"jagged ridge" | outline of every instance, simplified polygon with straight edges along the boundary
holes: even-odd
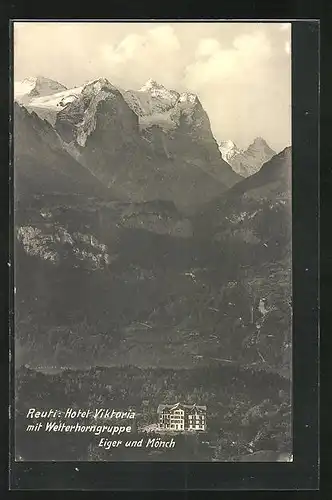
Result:
[[[235,172],[244,177],[248,177],[258,172],[262,165],[273,157],[277,153],[271,149],[265,140],[258,136],[249,146],[246,150],[239,150],[232,141],[226,141],[219,143],[219,148],[223,157],[231,166]]]

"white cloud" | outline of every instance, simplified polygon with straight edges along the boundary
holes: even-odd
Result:
[[[269,59],[272,51],[270,43],[263,31],[257,31],[253,33],[241,35],[235,38],[232,47],[224,49],[220,45],[216,40],[210,39],[201,41],[198,46],[196,52],[196,61],[186,67],[186,81],[188,86],[198,90],[208,82],[220,82],[230,79],[243,78],[244,74],[248,77],[248,72],[259,72],[263,67],[265,61]]]
[[[114,65],[124,63],[135,56],[135,53],[139,48],[144,46],[145,37],[141,36],[133,33],[126,36],[119,44],[115,46],[106,44],[101,47],[102,56],[106,59],[109,64]]]
[[[254,57],[269,56],[271,53],[271,48],[270,43],[265,33],[260,31],[257,31],[251,34],[246,34],[239,36],[234,40],[233,44],[236,49],[244,54]]]
[[[176,50],[180,49],[180,44],[178,39],[175,33],[174,28],[168,25],[163,26],[159,26],[155,28],[149,30],[147,36],[147,42],[156,43],[158,47],[163,47],[169,50]]]
[[[134,56],[135,52],[139,47],[144,45],[144,37],[136,34],[131,34],[127,36],[119,43],[118,48],[119,53],[123,55],[123,57],[128,58],[126,59],[130,58]]]
[[[197,58],[198,57],[201,57],[208,56],[212,54],[220,49],[220,44],[216,39],[210,38],[203,38],[199,43],[195,54]]]
[[[105,44],[101,46],[100,53],[103,60],[106,72],[115,84],[120,75],[125,86],[126,80],[131,81],[137,81],[136,85],[142,86],[150,77],[160,81],[166,85],[174,85],[174,76],[178,65],[182,63],[176,56],[179,51],[181,46],[173,28],[169,25],[159,26],[146,30],[144,34],[130,33],[117,45]]]
[[[290,83],[286,72],[284,80],[280,79],[280,71],[276,62],[274,45],[264,29],[259,28],[250,33],[240,34],[234,37],[232,43],[227,46],[210,42],[198,43],[195,54],[195,60],[185,67],[185,80],[187,88],[197,93],[210,118],[212,129],[219,140],[230,138],[239,143],[240,147],[246,147],[255,136],[261,135],[267,138],[285,136],[289,135],[289,113]],[[276,149],[280,147],[278,143],[268,139]]]
[[[170,26],[160,26],[149,30],[148,30],[145,35],[139,35],[135,33],[128,34],[117,46],[104,44],[101,48],[102,55],[110,64],[128,63],[129,61],[139,57],[139,62],[141,65],[143,57],[150,57],[154,58],[158,57],[158,53],[167,51],[168,54],[179,49],[180,45],[172,27]]]

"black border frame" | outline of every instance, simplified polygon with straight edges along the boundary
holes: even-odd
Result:
[[[294,463],[182,463],[170,462],[164,463],[142,462],[11,462],[9,483],[12,490],[111,490],[115,491],[202,490],[318,490],[318,375],[319,359],[318,355],[319,341],[318,322],[319,296],[318,292],[319,278],[318,271],[319,161],[319,21],[301,19],[292,23],[292,103],[293,201],[293,381],[295,388],[293,393]],[[245,21],[255,22],[254,18],[247,20],[238,18],[232,21],[237,22]],[[287,21],[274,19],[257,19],[270,22]],[[11,265],[10,272],[12,278],[13,269]],[[134,21],[146,21],[138,18]],[[10,319],[13,328],[12,313]]]

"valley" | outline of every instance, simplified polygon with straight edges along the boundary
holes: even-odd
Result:
[[[38,78],[21,85],[14,107],[15,231],[15,350],[17,423],[20,443],[18,453],[26,460],[46,459],[42,441],[30,453],[32,436],[26,436],[20,416],[29,405],[61,406],[114,404],[124,407],[135,405],[142,414],[143,401],[150,400],[141,426],[150,424],[155,406],[166,401],[207,404],[210,412],[210,447],[204,448],[196,438],[189,438],[191,452],[205,460],[232,460],[251,452],[262,450],[281,452],[291,449],[289,412],[292,364],[291,181],[291,146],[276,154],[260,155],[261,141],[254,141],[261,164],[243,175],[223,159],[206,113],[197,95],[170,90],[150,79],[141,90],[120,90],[103,77],[71,90],[53,81]],[[68,460],[99,459],[85,442],[51,441],[47,453],[55,460],[67,445]],[[243,423],[250,409],[267,405],[281,418],[277,423],[259,409],[257,423]],[[187,444],[181,448],[182,458],[188,455]],[[261,428],[264,438],[257,437]]]

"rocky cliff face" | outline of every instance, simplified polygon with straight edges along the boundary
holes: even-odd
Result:
[[[14,131],[14,151],[15,197],[16,201],[30,202],[35,196],[44,197],[56,195],[79,196],[92,197],[97,195],[102,198],[108,198],[110,194],[100,182],[84,167],[71,156],[64,146],[62,139],[48,122],[39,118],[37,114],[29,112],[24,107],[15,102],[13,119]]]
[[[224,295],[227,299],[225,313],[231,320],[229,327],[233,331],[230,351],[266,368],[270,366],[289,374],[291,359],[291,297],[292,283],[291,260],[291,148],[287,148],[264,165],[258,173],[240,182],[218,200],[209,204],[196,220],[196,235],[204,234],[204,238],[211,238],[220,249],[220,260],[228,264],[228,281],[224,288]],[[221,275],[215,279],[221,281]]]
[[[268,227],[268,213],[273,217],[280,212],[280,221],[290,221],[291,205],[291,148],[287,148],[264,164],[260,171],[237,184],[218,200],[213,201],[205,207],[203,213],[205,218],[210,220],[209,224],[214,226],[215,231],[231,228],[233,230],[245,227],[255,227],[256,237],[262,230],[263,242],[267,243],[267,235],[274,235],[276,239],[280,239],[284,231],[279,231],[273,226]],[[205,220],[204,225],[209,221]]]
[[[241,151],[236,145],[234,142],[230,140],[225,140],[227,141],[222,141],[218,143],[219,149],[221,153],[222,157],[226,162],[230,164],[231,159],[236,155],[240,153]]]
[[[141,130],[146,132],[145,135],[151,144],[156,143],[158,150],[174,161],[184,161],[189,164],[197,166],[227,187],[234,185],[240,179],[222,159],[216,142],[212,133],[209,119],[198,98],[195,94],[188,92],[180,93],[168,89],[154,81],[150,80],[138,91],[124,92],[124,97],[130,107],[137,113]]]
[[[239,150],[232,141],[225,141],[218,144],[223,157],[231,166],[234,171],[243,177],[248,177],[259,171],[263,164],[271,159],[277,152],[273,151],[262,137],[257,137],[249,147],[245,150]]]

